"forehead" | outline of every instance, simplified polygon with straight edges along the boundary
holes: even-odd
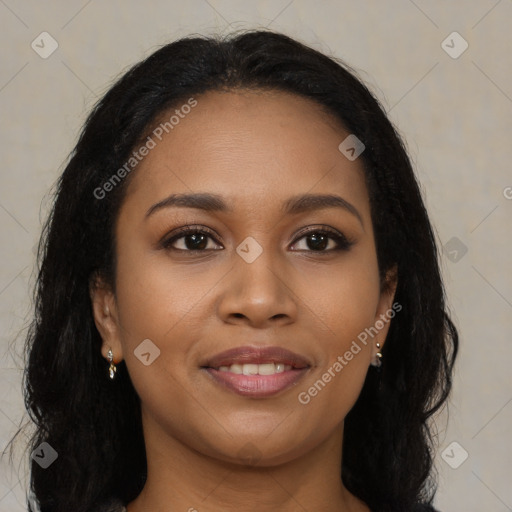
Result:
[[[191,108],[182,107],[194,103],[186,99],[159,117],[149,133],[153,147],[139,164],[128,187],[128,198],[135,196],[146,202],[155,202],[172,193],[211,192],[228,197],[234,209],[238,200],[241,205],[251,201],[254,206],[268,204],[271,199],[305,193],[342,193],[360,201],[367,199],[361,159],[350,161],[338,149],[339,144],[349,135],[340,122],[313,101],[289,93],[269,91],[245,91],[211,92],[192,98],[197,103]]]

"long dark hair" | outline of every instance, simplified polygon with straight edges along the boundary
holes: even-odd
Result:
[[[345,419],[343,454],[340,476],[348,489],[376,511],[409,511],[415,502],[431,503],[435,492],[431,416],[444,404],[450,391],[452,370],[458,347],[458,333],[448,314],[440,271],[436,241],[405,146],[377,100],[348,66],[283,35],[268,31],[250,31],[224,38],[188,37],[164,46],[125,73],[101,99],[90,114],[64,172],[57,182],[56,198],[39,243],[35,315],[25,344],[28,357],[24,379],[25,404],[37,428],[29,446],[32,450],[47,441],[59,456],[47,470],[31,460],[31,487],[43,512],[88,512],[104,500],[115,496],[127,504],[141,492],[146,478],[146,461],[140,414],[140,403],[123,362],[119,364],[116,380],[110,382],[100,350],[101,340],[93,319],[89,289],[91,277],[100,273],[114,288],[115,260],[114,225],[131,173],[102,198],[97,192],[127,160],[163,111],[208,91],[241,88],[287,91],[310,99],[339,119],[343,126],[366,145],[362,158],[369,194],[381,280],[391,268],[396,267],[398,282],[395,299],[403,308],[391,323],[384,349],[381,373],[370,368],[360,397]]]

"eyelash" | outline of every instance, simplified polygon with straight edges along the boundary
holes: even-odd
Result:
[[[331,249],[315,251],[313,250],[306,250],[308,252],[321,255],[341,251],[348,251],[355,242],[344,235],[326,226],[322,226],[312,228],[302,231],[298,234],[294,244],[308,235],[314,234],[326,235],[337,243],[337,247]],[[173,243],[187,235],[194,234],[203,234],[208,236],[213,239],[216,244],[221,245],[215,239],[215,234],[210,230],[204,227],[188,226],[183,226],[169,238],[165,239],[161,242],[161,247],[167,250],[185,253],[204,253],[208,251],[220,249],[177,249],[171,246]],[[303,252],[304,250],[299,250],[296,252]]]

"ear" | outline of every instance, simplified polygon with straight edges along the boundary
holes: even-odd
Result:
[[[114,365],[123,360],[122,345],[120,339],[120,328],[118,318],[117,306],[114,294],[111,287],[99,273],[95,272],[89,279],[89,290],[92,306],[94,321],[103,341],[101,351],[103,357],[107,359],[109,349],[112,349]]]
[[[374,360],[377,354],[384,345],[389,329],[391,320],[403,307],[399,304],[393,304],[398,281],[397,280],[397,267],[396,265],[386,273],[384,281],[381,286],[381,291],[378,305],[374,321],[374,326],[378,331],[373,338],[373,348],[372,354]],[[380,345],[380,349],[376,346],[378,342]]]

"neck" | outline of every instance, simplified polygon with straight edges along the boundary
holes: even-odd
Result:
[[[369,512],[368,507],[345,488],[341,480],[342,426],[321,445],[290,461],[276,465],[265,465],[264,459],[251,465],[241,465],[205,455],[159,430],[157,435],[145,436],[148,472],[146,483],[140,495],[128,505],[127,512],[140,512],[144,511],[161,512],[185,511],[192,512],[237,512],[241,510],[251,512],[264,510],[268,512],[295,512],[299,510],[321,510],[327,512]]]

